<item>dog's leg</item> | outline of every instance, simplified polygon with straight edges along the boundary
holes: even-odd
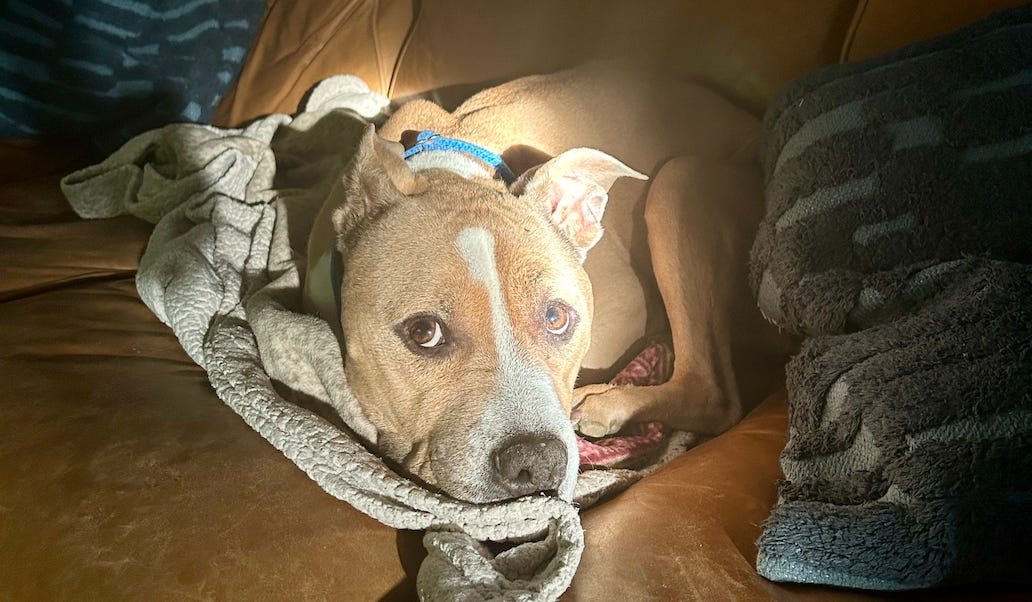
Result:
[[[734,344],[769,346],[774,339],[751,298],[746,275],[750,247],[762,210],[762,188],[756,168],[718,160],[681,157],[664,164],[650,187],[645,209],[649,245],[655,275],[669,319],[675,355],[673,377],[665,384],[647,387],[592,385],[575,390],[573,418],[580,432],[593,437],[617,432],[628,422],[660,420],[674,428],[708,434],[721,433],[742,418],[743,404],[732,355]],[[777,353],[760,353],[753,357],[776,358]],[[765,366],[754,366],[761,373]]]

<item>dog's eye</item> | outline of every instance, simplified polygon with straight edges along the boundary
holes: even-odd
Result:
[[[560,336],[566,333],[569,329],[572,322],[572,318],[568,309],[560,303],[551,303],[546,309],[544,315],[544,322],[546,330],[553,335]]]
[[[443,329],[438,321],[427,317],[422,317],[411,320],[408,324],[406,330],[408,338],[415,344],[423,348],[429,349],[437,347],[445,343]]]

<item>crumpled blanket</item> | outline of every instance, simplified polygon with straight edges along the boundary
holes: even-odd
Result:
[[[1032,5],[1001,13],[954,34],[907,47],[863,63],[833,66],[792,83],[772,106],[766,118],[767,211],[753,248],[752,280],[764,314],[780,326],[809,337],[788,367],[789,438],[780,460],[785,476],[778,501],[758,543],[757,570],[772,580],[885,590],[902,590],[981,580],[1028,581],[1032,558],[1032,148],[1030,97],[1032,54]]]
[[[156,224],[136,277],[140,297],[174,332],[191,358],[206,370],[216,394],[330,494],[394,528],[426,530],[424,544],[428,551],[417,578],[418,595],[425,600],[482,599],[552,600],[569,586],[584,546],[578,510],[624,488],[694,443],[693,434],[674,432],[667,437],[666,450],[643,469],[585,470],[578,481],[573,504],[542,495],[486,505],[467,504],[430,491],[395,473],[356,437],[370,428],[346,384],[339,347],[327,323],[299,312],[306,234],[333,181],[351,157],[368,120],[382,112],[388,103],[353,76],[334,76],[316,86],[299,116],[271,115],[238,130],[195,125],[173,125],[139,135],[101,163],[68,175],[61,186],[73,208],[84,218],[105,218],[129,213]],[[348,428],[344,430],[280,396],[282,387],[322,400],[333,400]],[[290,382],[272,382],[261,359],[271,353],[293,353],[304,367]],[[495,556],[482,542],[488,540],[517,543]]]

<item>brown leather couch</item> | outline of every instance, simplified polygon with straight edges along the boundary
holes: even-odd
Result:
[[[89,599],[411,599],[422,550],[419,534],[389,529],[328,495],[221,403],[172,335],[139,300],[132,279],[151,227],[132,218],[86,222],[74,216],[58,189],[58,178],[85,161],[79,147],[7,140],[0,149],[0,600]],[[293,113],[312,84],[334,73],[355,73],[392,99],[426,93],[449,105],[486,82],[555,69],[594,57],[627,57],[707,82],[758,114],[788,80],[835,61],[859,59],[949,30],[1017,2],[1013,0],[721,0],[594,0],[495,2],[468,0],[270,0],[267,15],[235,88],[220,105],[217,124],[231,126],[270,112]],[[778,456],[786,434],[786,397],[776,393],[731,431],[696,448],[615,498],[582,513],[587,549],[566,600],[870,599],[877,595],[769,583],[754,572],[755,540],[777,494]],[[1017,588],[971,587],[905,595],[925,599],[1023,599]]]

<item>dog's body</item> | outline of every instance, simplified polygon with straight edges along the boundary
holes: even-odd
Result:
[[[481,92],[450,113],[426,100],[403,105],[374,136],[368,134],[348,175],[323,208],[310,239],[305,289],[307,309],[333,323],[343,343],[348,381],[377,434],[377,447],[418,477],[458,497],[483,502],[550,488],[570,496],[578,467],[570,412],[579,430],[590,437],[614,433],[630,421],[661,420],[674,427],[709,434],[722,432],[741,417],[744,405],[773,384],[785,348],[751,303],[745,280],[749,244],[762,210],[759,183],[750,163],[757,127],[755,120],[705,88],[597,65],[549,75],[525,78]],[[656,387],[618,388],[592,383],[574,390],[575,380],[605,380],[654,336],[671,332],[675,354],[674,378]],[[439,151],[405,162],[396,143],[423,129],[498,152],[521,178],[508,188],[493,177],[492,170],[458,152]],[[338,302],[329,264],[338,249],[344,256]]]

